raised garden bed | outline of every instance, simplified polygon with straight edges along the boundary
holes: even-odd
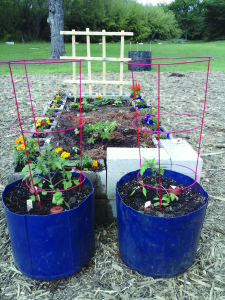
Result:
[[[88,99],[86,104],[87,108],[82,107],[82,116],[86,120],[82,130],[82,145],[84,153],[95,159],[106,159],[106,151],[107,147],[112,147],[131,148],[138,147],[138,138],[136,129],[132,128],[131,123],[136,119],[135,111],[130,101],[124,100],[106,100],[99,100],[99,104],[101,101],[103,105],[96,105],[96,101],[93,99]],[[76,130],[76,134],[73,129],[65,132],[54,133],[51,141],[52,147],[58,147],[59,145],[68,152],[73,153],[73,147],[78,147],[80,144],[80,137],[79,130]],[[104,138],[96,130],[96,135],[92,143],[90,140],[95,133],[92,131],[87,132],[85,126],[91,124],[102,123],[104,128],[103,129],[106,133],[110,128],[113,121],[115,125],[115,129],[111,133],[109,138]],[[79,119],[64,116],[60,118],[55,129],[64,128],[71,128],[75,126],[79,126]],[[145,147],[150,148],[156,147],[152,141],[152,134],[145,131],[139,131],[140,145],[143,149]],[[62,116],[68,114],[76,116],[80,113],[80,109],[77,107],[71,107],[70,104],[75,102],[68,100],[62,113]],[[138,111],[138,115],[143,121],[146,114],[144,109]],[[144,122],[140,122],[140,126],[144,127],[148,129]],[[119,102],[121,104],[115,104]]]

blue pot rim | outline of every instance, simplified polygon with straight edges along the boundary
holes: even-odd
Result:
[[[24,216],[33,217],[43,217],[41,218],[52,217],[52,219],[55,215],[56,214],[40,215],[23,214],[18,214],[13,212],[8,209],[4,202],[4,196],[5,190],[6,190],[8,186],[13,185],[11,186],[15,186],[21,182],[22,182],[23,179],[19,179],[6,185],[4,189],[3,188],[2,197],[2,202],[5,210],[6,210],[10,213],[17,216],[26,217]],[[82,206],[83,201],[85,201],[89,196],[93,194],[94,190],[93,186],[90,180],[86,177],[83,183],[83,184],[87,184],[91,187],[91,191],[89,195],[80,203],[75,207],[69,210],[65,210],[62,212],[59,213],[61,214],[65,213],[64,214],[77,209],[81,206]],[[71,173],[74,175],[76,175],[75,174],[80,176],[80,173],[74,172]]]
[[[204,190],[200,184],[196,182],[197,186],[197,187],[202,189],[202,193],[201,194],[206,197],[206,201],[205,202],[202,206],[195,210],[184,215],[176,216],[172,217],[160,216],[155,216],[143,213],[138,211],[127,205],[123,202],[122,198],[119,193],[118,188],[119,185],[124,183],[125,181],[123,183],[121,182],[124,178],[125,177],[130,175],[131,174],[139,174],[137,173],[141,170],[138,169],[138,170],[130,172],[121,177],[116,186],[116,194],[118,195],[117,200],[118,201],[119,201],[125,206],[128,211],[132,211],[132,213],[136,215],[140,215],[140,214],[146,217],[147,218],[151,218],[159,220],[159,218],[166,220],[171,219],[171,220],[179,218],[187,217],[192,215],[201,210],[206,206],[207,209],[208,199],[208,193]],[[167,172],[172,172],[170,173],[174,175],[178,174],[181,175],[186,178],[190,179],[193,181],[194,181],[192,178],[186,175],[173,171],[169,170],[165,170],[167,174]],[[161,176],[164,177],[162,176],[167,177],[166,175]],[[182,184],[181,182],[178,183]]]

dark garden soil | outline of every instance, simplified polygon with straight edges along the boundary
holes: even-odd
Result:
[[[38,193],[42,208],[41,210],[37,200],[33,202],[33,208],[27,211],[27,200],[30,198],[31,194],[28,187],[24,180],[22,182],[11,189],[11,190],[4,199],[4,203],[9,210],[14,213],[24,215],[24,214],[39,215],[46,215],[50,214],[50,209],[55,206],[52,202],[52,193],[47,193],[47,195],[43,195],[40,193]],[[79,186],[72,189],[62,192],[63,197],[65,202],[68,203],[69,207],[63,203],[62,206],[64,210],[71,209],[78,206],[81,202],[87,198],[91,191],[91,187],[86,184],[81,184],[80,193],[79,190]],[[45,190],[50,190],[47,181],[45,185]],[[63,185],[59,186],[59,190],[63,189]],[[78,179],[75,176],[74,179]]]
[[[168,206],[161,206],[161,211],[159,208],[152,205],[146,208],[145,207],[145,203],[150,200],[153,205],[155,201],[153,199],[156,195],[157,190],[152,188],[146,187],[147,193],[145,197],[140,188],[140,182],[135,178],[129,180],[119,187],[118,191],[124,203],[134,209],[143,213],[155,216],[168,217],[172,217],[184,215],[196,210],[205,204],[206,199],[203,195],[199,194],[195,197],[195,193],[189,188],[180,190],[180,195],[172,201],[171,200]],[[169,178],[165,177],[161,177],[162,188],[167,189],[171,186],[175,186],[180,188],[184,187],[184,186]],[[150,186],[154,186],[154,178],[151,176],[143,176],[143,182]],[[167,192],[162,190],[162,196]],[[136,189],[135,193],[131,195],[131,194],[134,189]],[[158,177],[157,180],[158,183]]]
[[[109,122],[116,121],[117,125],[116,129],[111,134],[111,140],[103,139],[99,136],[97,136],[93,144],[87,143],[87,139],[91,137],[91,132],[86,132],[82,129],[82,147],[84,154],[88,155],[93,159],[106,159],[106,151],[107,147],[138,147],[138,140],[137,131],[130,126],[135,117],[135,112],[128,100],[123,102],[121,106],[113,106],[113,100],[110,100],[106,105],[94,106],[94,110],[86,110],[82,109],[82,116],[85,120],[85,124],[93,124],[97,122],[104,122],[108,120]],[[63,132],[54,133],[51,142],[53,148],[62,147],[64,151],[71,153],[71,158],[73,158],[73,147],[76,147],[80,149],[80,134],[75,135],[74,130],[68,130]],[[79,125],[79,119],[70,117],[61,117],[57,124],[57,129],[71,128]],[[141,147],[147,146],[148,148],[153,146],[151,133],[147,132],[140,132],[140,141]],[[70,108],[70,103],[68,100],[63,114],[64,115],[68,114],[76,116],[79,114],[79,108]],[[138,116],[145,116],[146,114],[143,110],[138,112]]]

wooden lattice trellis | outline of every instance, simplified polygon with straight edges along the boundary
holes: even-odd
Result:
[[[116,85],[120,84],[119,85],[119,94],[121,97],[122,93],[123,85],[131,84],[131,81],[123,81],[123,67],[124,61],[129,61],[131,58],[124,58],[124,36],[133,36],[133,32],[124,32],[123,30],[120,32],[107,32],[103,29],[102,32],[93,32],[86,28],[86,31],[75,31],[74,29],[71,31],[60,31],[60,34],[65,35],[72,35],[72,56],[61,56],[60,59],[82,59],[87,61],[88,67],[88,80],[82,80],[82,83],[87,83],[89,86],[89,95],[93,94],[92,93],[92,84],[101,84],[103,87],[103,95],[106,95],[106,84]],[[120,58],[112,57],[106,57],[106,36],[121,36],[120,53]],[[120,62],[120,73],[118,81],[112,81],[106,80],[106,62],[109,61]],[[90,40],[90,36],[102,36],[102,57],[91,57]],[[78,35],[86,35],[87,56],[76,56],[76,38],[74,37]],[[91,61],[102,61],[103,67],[102,76],[102,80],[93,80],[91,73]],[[73,79],[65,81],[69,83],[73,83],[73,88],[74,96],[76,93],[76,84],[80,82],[76,78],[76,63],[74,62],[72,63],[73,73]]]

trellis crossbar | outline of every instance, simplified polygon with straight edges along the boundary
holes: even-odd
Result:
[[[74,29],[71,31],[60,31],[60,35],[72,35],[72,56],[61,56],[60,59],[81,59],[87,61],[88,69],[88,80],[82,80],[82,83],[85,83],[89,85],[89,95],[92,95],[92,84],[101,84],[103,87],[103,95],[106,95],[106,84],[115,85],[119,85],[119,95],[122,96],[123,86],[128,84],[130,85],[133,83],[130,81],[123,81],[123,65],[125,61],[130,61],[132,58],[124,58],[124,36],[133,36],[133,32],[124,32],[123,30],[120,32],[107,32],[103,29],[102,32],[93,32],[86,28],[86,31],[75,31]],[[112,57],[106,57],[106,36],[121,36],[120,51],[120,58]],[[106,62],[108,61],[120,62],[120,72],[118,81],[106,81]],[[102,57],[92,57],[90,47],[90,36],[102,36]],[[87,56],[76,56],[76,41],[75,37],[79,35],[86,35],[86,40]],[[91,73],[91,61],[102,61],[103,67],[102,76],[102,80],[93,80]],[[76,94],[76,84],[80,83],[79,79],[76,79],[76,63],[72,61],[73,77],[71,80],[66,80],[65,82],[73,84],[73,90],[75,96]]]

